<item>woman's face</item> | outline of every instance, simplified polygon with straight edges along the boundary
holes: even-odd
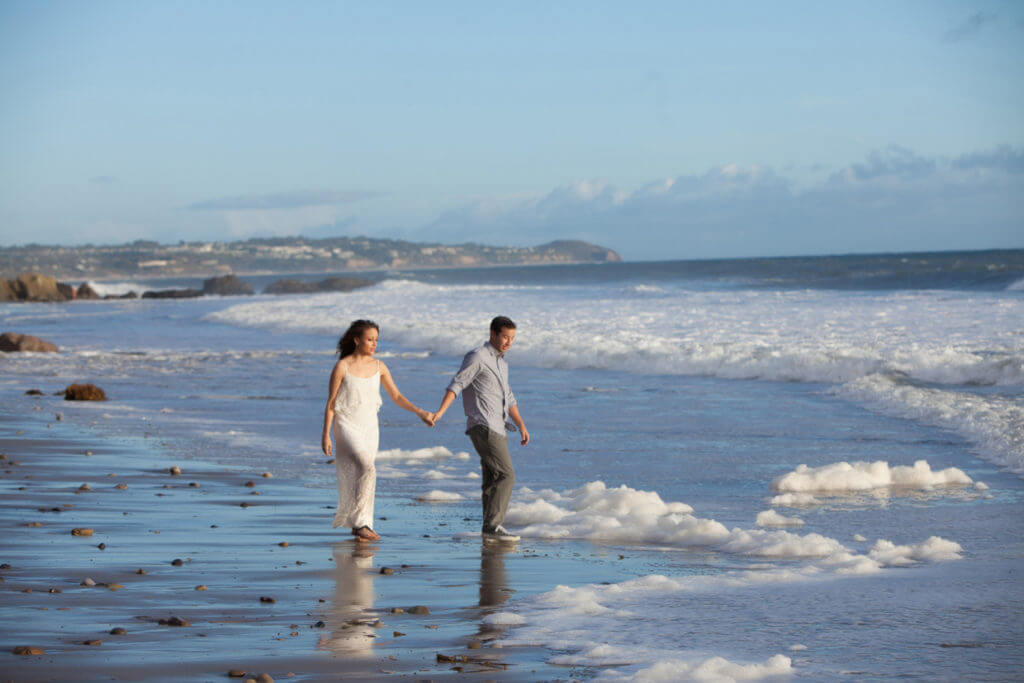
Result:
[[[374,328],[367,328],[356,341],[356,351],[361,354],[373,356],[376,350],[378,337],[378,330]]]

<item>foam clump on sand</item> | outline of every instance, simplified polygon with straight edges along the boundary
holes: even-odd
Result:
[[[482,622],[487,625],[496,626],[504,626],[521,625],[525,623],[524,617],[511,612],[499,612],[487,616],[483,618]]]
[[[377,451],[376,461],[403,461],[410,463],[428,460],[441,460],[451,458],[458,460],[469,460],[469,454],[465,452],[454,453],[443,446],[436,446],[412,450],[394,449]]]
[[[415,500],[423,502],[452,502],[464,500],[464,496],[458,493],[440,490],[435,489],[423,494],[416,496]]]
[[[714,657],[700,661],[671,660],[659,661],[654,665],[636,672],[625,680],[644,681],[678,681],[682,680],[703,681],[729,681],[756,680],[771,677],[791,675],[793,672],[791,658],[778,654],[759,664],[738,664],[721,657]]]
[[[860,492],[889,487],[923,490],[928,490],[937,486],[968,485],[973,482],[963,471],[952,467],[934,472],[926,460],[917,460],[913,466],[890,466],[886,461],[866,462],[841,462],[814,468],[801,464],[793,471],[773,480],[772,489],[781,492]]]
[[[801,492],[790,492],[788,493],[780,494],[773,497],[769,502],[773,505],[791,507],[807,507],[820,504],[820,501],[812,494]]]
[[[897,545],[890,541],[882,539],[878,540],[870,550],[869,555],[872,559],[886,566],[905,566],[915,564],[920,561],[949,561],[961,559],[963,548],[958,543],[936,536],[932,536],[922,543],[911,545]]]
[[[767,510],[758,513],[756,520],[757,526],[762,527],[789,526],[803,526],[805,521],[797,517],[787,517],[773,510]]]

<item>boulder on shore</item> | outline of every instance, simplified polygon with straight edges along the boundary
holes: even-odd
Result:
[[[254,294],[254,289],[250,284],[243,281],[233,274],[223,275],[204,280],[202,292],[205,295],[250,295]]]
[[[189,288],[185,289],[177,289],[150,291],[143,292],[142,299],[168,299],[195,298],[204,295],[201,291]]]
[[[103,401],[107,400],[105,393],[102,389],[90,383],[84,384],[72,384],[65,388],[64,393],[65,400],[96,401]]]
[[[69,297],[66,289],[64,292],[55,278],[31,272],[26,272],[19,275],[9,283],[15,294],[16,300],[31,301],[66,301]],[[65,288],[70,289],[66,284]]]
[[[316,282],[302,281],[294,279],[283,279],[273,282],[262,291],[266,294],[297,294],[304,293],[350,291],[363,287],[370,286],[373,282],[365,279],[349,277],[333,277]]]
[[[37,337],[10,332],[5,332],[0,337],[0,351],[9,353],[12,352],[58,352],[58,346]]]
[[[4,279],[0,279],[0,301],[16,301],[18,298],[11,281]]]
[[[75,298],[81,300],[93,300],[100,299],[99,294],[90,286],[88,282],[84,282],[78,287]]]

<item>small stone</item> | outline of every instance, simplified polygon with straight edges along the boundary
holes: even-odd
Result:
[[[98,646],[102,644],[102,640],[96,639],[86,640],[82,642],[83,645],[92,646]]]
[[[245,676],[246,672],[245,670],[237,669],[233,669],[228,671],[227,676],[235,678],[241,678]]]
[[[120,590],[124,588],[123,584],[117,583],[111,583],[107,586],[110,590],[115,591]]]
[[[409,609],[408,611],[410,614],[421,615],[426,615],[430,614],[429,609],[425,606],[421,605],[417,605]]]
[[[249,503],[245,502],[241,502],[243,503],[240,503],[240,507],[245,508],[249,507]]]
[[[482,643],[476,640],[472,640],[467,643],[467,649],[481,649]]]
[[[168,469],[170,474],[176,476],[176,475],[180,475],[182,472],[179,466],[173,466]]]
[[[172,616],[167,619],[163,619],[159,620],[158,624],[179,627],[186,627],[192,625],[187,621],[179,618],[175,616]]]
[[[379,573],[383,575],[393,575],[394,573],[394,569],[387,567],[382,567]]]
[[[261,596],[259,599],[261,603],[271,604],[276,603],[276,599],[272,597],[268,596]]]
[[[75,528],[71,530],[71,535],[76,536],[93,536],[94,530],[90,528]]]
[[[94,453],[90,450],[86,450],[84,453],[85,456],[92,456]]]
[[[407,634],[397,631],[393,631],[393,637],[401,637]]]
[[[294,637],[299,635],[298,631],[293,631],[288,634],[292,637]]]
[[[126,484],[122,483],[117,485],[114,488],[118,490],[125,490],[128,488]]]
[[[391,615],[392,614],[402,614],[406,611],[403,608],[399,607],[395,607],[390,610]]]
[[[277,544],[280,547],[289,547],[290,545],[290,543],[286,541],[283,541]]]
[[[383,622],[379,619],[377,619],[369,624],[371,628],[380,628],[384,626]]]
[[[109,632],[110,635],[127,635],[126,629],[122,627],[114,627]]]
[[[274,679],[270,675],[265,673],[262,673],[255,679],[257,683],[274,683]]]
[[[200,486],[201,485],[197,482],[189,482],[188,486],[192,488],[199,488]]]
[[[265,472],[260,475],[264,478],[271,478],[274,476],[269,472]]]
[[[243,486],[248,487],[255,487],[255,482],[253,481],[246,481],[243,485]]]
[[[63,416],[62,413],[56,413],[55,415],[55,419],[58,421],[62,421],[63,420]]]
[[[96,585],[96,582],[92,579],[88,577],[86,577],[79,585],[91,587]]]
[[[146,570],[139,568],[136,572],[137,575],[143,575],[147,574]]]
[[[101,543],[97,545],[97,548],[101,550],[105,550],[106,548],[106,547],[105,543]]]
[[[183,562],[179,557],[171,561],[172,566],[182,566]]]
[[[331,464],[335,464],[336,460],[332,458],[324,462],[329,465]]]
[[[207,591],[207,586],[205,585],[197,585],[195,588],[196,591]]]
[[[8,563],[3,563],[1,564],[0,565],[0,570],[7,570],[11,569],[11,565]]]
[[[313,626],[313,628],[325,628],[326,625],[324,621],[320,621],[316,622]]]
[[[12,653],[16,655],[41,655],[46,652],[41,648],[29,646],[18,646],[12,649]]]
[[[255,491],[255,490],[251,492],[250,495],[261,495],[259,491]]]
[[[35,521],[26,524],[27,527],[39,527],[43,526],[41,522]]]
[[[57,594],[62,593],[62,589],[58,587],[53,587],[48,590],[49,593],[53,594]]]
[[[78,489],[80,491],[89,491],[91,490],[91,486],[87,483],[83,483]]]

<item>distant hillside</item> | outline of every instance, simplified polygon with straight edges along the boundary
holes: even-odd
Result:
[[[181,242],[173,246],[142,240],[123,245],[63,247],[31,244],[17,247],[0,248],[0,277],[12,278],[18,273],[31,271],[69,280],[140,276],[207,276],[231,272],[238,274],[273,273],[315,273],[393,268],[464,267],[472,266],[610,262],[621,261],[620,255],[610,249],[580,241],[558,240],[534,247],[501,247],[472,244],[452,245],[430,244],[363,237],[343,237],[320,239],[292,238],[253,239],[233,242]]]

